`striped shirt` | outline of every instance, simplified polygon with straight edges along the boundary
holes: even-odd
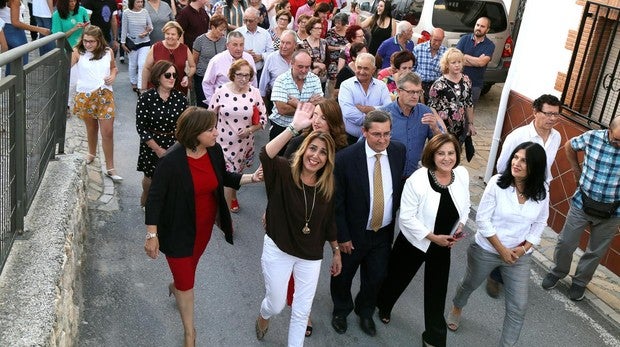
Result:
[[[137,12],[128,9],[123,11],[121,37],[121,43],[126,43],[126,37],[128,37],[136,44],[144,43],[150,41],[149,34],[141,38],[138,35],[144,32],[147,28],[147,27],[152,29],[153,26],[147,10],[143,9]]]
[[[301,102],[307,102],[313,95],[317,94],[324,95],[322,89],[320,80],[318,76],[311,72],[308,72],[303,84],[301,92],[298,88],[292,76],[291,70],[290,68],[287,72],[277,77],[274,83],[271,98],[271,102],[280,102],[287,103],[290,95],[296,98]],[[272,122],[282,127],[287,127],[291,122],[294,117],[279,114],[276,107],[274,105],[272,114],[269,118]]]
[[[570,140],[571,148],[577,151],[585,151],[582,173],[579,182],[579,186],[588,196],[594,200],[606,203],[620,201],[620,149],[611,144],[608,134],[609,130],[591,130]],[[584,208],[583,207],[581,192],[578,188],[572,199],[573,207],[580,209]],[[620,217],[620,208],[614,214],[615,217]]]

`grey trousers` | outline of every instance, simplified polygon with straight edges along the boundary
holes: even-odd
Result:
[[[580,209],[575,208],[571,205],[563,228],[558,238],[558,242],[555,248],[554,255],[555,267],[552,268],[551,273],[560,278],[565,277],[569,272],[572,260],[573,254],[579,244],[580,239],[586,227],[590,224],[590,238],[586,249],[578,264],[573,280],[574,284],[584,287],[590,282],[596,269],[614,237],[619,230],[620,224],[620,217],[614,217],[607,219],[601,219],[588,215]]]
[[[474,242],[469,247],[467,253],[467,264],[465,276],[458,287],[453,302],[455,307],[462,308],[466,305],[471,293],[481,285],[493,269],[499,268],[504,281],[505,297],[505,314],[499,346],[514,346],[517,342],[523,325],[528,299],[528,288],[531,258],[531,254],[522,255],[514,264],[506,264],[499,255],[485,250]]]

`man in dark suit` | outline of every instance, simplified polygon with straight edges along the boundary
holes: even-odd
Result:
[[[373,337],[377,333],[372,316],[375,309],[377,293],[385,276],[394,232],[395,214],[399,207],[402,188],[402,177],[405,161],[405,147],[400,143],[390,141],[392,123],[389,114],[383,111],[371,111],[365,116],[361,133],[366,138],[338,152],[335,167],[336,189],[335,199],[339,246],[342,256],[342,271],[340,276],[332,277],[330,288],[334,305],[332,321],[333,328],[341,334],[347,331],[347,316],[353,309],[360,318],[360,326],[365,333]],[[361,287],[353,303],[351,291],[352,279],[360,266]]]

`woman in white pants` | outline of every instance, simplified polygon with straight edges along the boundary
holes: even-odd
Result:
[[[128,9],[123,10],[121,36],[121,48],[128,54],[129,64],[128,68],[130,81],[133,91],[139,95],[139,91],[142,87],[142,70],[151,46],[149,35],[153,28],[152,22],[147,10],[144,7],[144,0],[128,0]]]
[[[295,294],[292,304],[292,310],[288,336],[288,346],[302,346],[304,341],[306,325],[317,286],[325,241],[329,241],[333,252],[333,256],[330,271],[332,276],[336,276],[340,273],[342,265],[337,241],[333,197],[335,188],[333,174],[335,158],[335,146],[334,141],[329,134],[318,131],[310,133],[293,156],[292,164],[285,158],[277,155],[293,136],[311,125],[314,107],[311,103],[298,105],[291,125],[263,148],[260,155],[268,196],[268,202],[266,212],[266,234],[264,238],[263,254],[261,259],[266,291],[255,326],[257,339],[262,341],[268,329],[270,318],[280,312],[286,304],[287,284],[292,272],[295,282]]]

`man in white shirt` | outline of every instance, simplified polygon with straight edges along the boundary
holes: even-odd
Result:
[[[512,152],[519,144],[529,141],[540,144],[544,149],[547,156],[546,175],[547,189],[549,189],[548,185],[552,179],[551,172],[551,168],[561,143],[561,136],[558,131],[553,128],[559,120],[561,101],[556,97],[549,94],[545,94],[534,100],[533,104],[534,120],[530,123],[526,125],[515,129],[506,137],[499,157],[496,166],[498,173],[502,173],[509,167],[511,160],[509,157]],[[490,297],[497,298],[499,294],[502,277],[497,267],[491,273],[487,279],[486,291]]]
[[[257,73],[257,80],[260,80],[260,76],[264,65],[264,61],[270,53],[274,51],[271,35],[265,29],[258,26],[260,12],[253,7],[249,7],[245,10],[243,18],[244,25],[235,30],[242,33],[245,38],[245,51],[251,55],[254,61]]]

